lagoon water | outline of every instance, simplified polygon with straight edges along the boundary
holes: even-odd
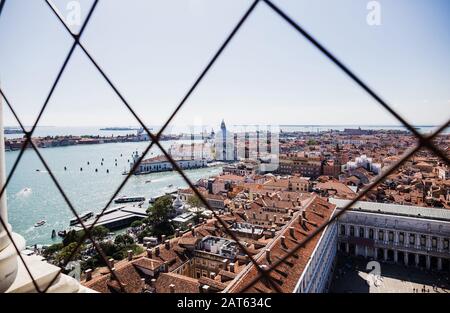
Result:
[[[66,147],[50,148],[40,150],[78,213],[89,211],[100,212],[124,178],[122,172],[130,167],[128,161],[135,150],[142,152],[149,143],[144,141],[136,143],[125,143],[103,144],[83,146],[79,145]],[[9,222],[13,227],[14,231],[24,236],[28,244],[49,244],[60,239],[51,240],[51,232],[54,228],[57,231],[65,229],[69,226],[69,221],[73,215],[48,174],[34,152],[29,148],[25,153],[7,189]],[[131,196],[142,195],[148,198],[163,193],[169,184],[175,187],[186,187],[185,182],[177,172],[165,172],[131,177],[119,195]],[[34,136],[75,135],[100,135],[104,136],[134,133],[134,131],[101,131],[97,128],[53,127],[38,127]],[[279,128],[285,131],[322,131],[332,129],[340,130],[358,127],[354,125],[342,126],[285,125]],[[215,175],[220,172],[222,168],[215,167],[185,171],[189,177],[193,181]],[[8,175],[19,152],[6,152],[6,166]],[[398,126],[360,126],[364,129],[405,129]],[[189,127],[172,129],[169,133],[189,132]],[[424,133],[432,131],[433,126],[421,126],[418,130]],[[44,226],[35,228],[33,224],[42,219],[48,221]],[[160,154],[159,150],[152,148],[147,157],[153,156]],[[22,134],[5,135],[7,138],[22,137]],[[167,141],[161,143],[165,148],[169,147],[173,142]],[[102,167],[101,163],[102,157],[105,161]],[[117,158],[117,166],[114,165]],[[160,128],[154,127],[155,131]],[[445,132],[450,133],[448,128]]]
[[[142,152],[150,142],[137,142],[135,143],[118,143],[63,147],[40,149],[50,168],[60,183],[78,213],[89,211],[100,212],[125,177],[122,173],[129,168],[129,160],[133,151]],[[51,233],[53,229],[57,231],[68,228],[70,219],[74,217],[69,208],[34,151],[27,149],[15,172],[7,188],[8,212],[9,222],[15,231],[24,236],[28,245],[39,244],[50,244],[61,239],[51,239]],[[187,186],[181,176],[175,171],[135,176],[131,177],[119,195],[125,195],[129,196],[142,195],[148,198],[158,195],[168,190],[168,186],[181,187]],[[215,175],[222,170],[218,167],[213,167],[185,171],[193,182],[201,178]],[[6,152],[6,166],[8,175],[19,152]],[[47,221],[46,225],[35,228],[33,224],[42,219]],[[146,157],[154,156],[161,153],[153,147]],[[173,142],[161,142],[165,148],[169,147]],[[104,158],[103,167],[100,163]],[[114,165],[117,158],[117,166]]]

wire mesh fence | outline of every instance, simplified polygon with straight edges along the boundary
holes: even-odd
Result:
[[[69,208],[84,231],[82,238],[78,240],[77,245],[64,261],[63,268],[71,261],[84,242],[89,239],[107,267],[113,278],[117,281],[121,291],[125,291],[123,284],[113,269],[104,252],[92,234],[92,230],[144,159],[152,147],[156,145],[206,208],[210,210],[217,221],[223,228],[224,232],[234,240],[241,251],[245,253],[259,274],[239,291],[245,292],[262,279],[277,292],[281,291],[277,281],[271,276],[271,272],[293,255],[327,227],[361,199],[371,190],[397,169],[416,152],[425,147],[439,157],[449,166],[449,157],[432,142],[438,135],[450,125],[450,120],[429,136],[422,135],[385,101],[327,49],[315,38],[274,3],[269,0],[254,0],[225,39],[203,70],[178,104],[176,108],[157,133],[151,132],[110,78],[99,65],[94,58],[80,40],[100,0],[94,1],[78,33],[73,33],[56,8],[49,0],[43,0],[54,15],[72,38],[73,42],[31,129],[27,131],[12,104],[0,87],[0,93],[5,102],[25,135],[25,140],[1,190],[0,197],[4,194],[23,156],[25,149],[29,146],[34,150]],[[160,141],[162,134],[210,70],[234,37],[258,5],[265,5],[298,32],[300,36],[306,40],[353,81],[357,86],[363,90],[407,129],[413,134],[418,141],[418,145],[412,148],[398,161],[358,193],[356,197],[324,223],[320,225],[312,232],[276,261],[268,267],[262,267],[229,228],[228,224],[221,217],[210,205],[203,195],[162,145]],[[32,139],[35,130],[72,56],[77,47],[82,51],[85,57],[89,60],[123,104],[152,140],[140,157],[134,164],[122,182],[89,227],[86,226]],[[0,221],[32,281],[37,292],[45,294],[57,279],[63,269],[43,288],[38,285],[13,238],[12,234],[8,228],[6,223],[0,216]],[[2,0],[0,4],[0,19],[2,14],[7,0]]]

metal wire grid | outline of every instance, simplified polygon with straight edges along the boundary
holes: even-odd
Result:
[[[311,35],[270,0],[254,0],[216,52],[159,131],[155,135],[150,131],[117,88],[80,41],[82,35],[99,1],[95,0],[78,34],[74,34],[49,0],[44,0],[50,9],[73,38],[73,43],[37,117],[30,131],[26,130],[1,88],[0,93],[13,115],[24,132],[26,139],[0,193],[1,198],[20,161],[27,146],[31,146],[44,166],[72,212],[84,230],[84,235],[78,243],[76,247],[65,261],[63,267],[67,265],[84,242],[89,239],[107,266],[112,276],[119,284],[121,291],[125,292],[124,286],[114,271],[101,248],[90,233],[100,218],[128,181],[154,144],[159,148],[171,164],[208,209],[212,211],[214,216],[221,225],[226,233],[236,242],[258,271],[258,275],[239,291],[245,292],[262,278],[277,292],[281,291],[279,286],[270,274],[275,269],[293,255],[308,242],[322,231],[328,225],[344,213],[370,190],[385,179],[415,153],[422,148],[427,148],[441,158],[447,165],[450,163],[447,155],[434,145],[432,140],[450,125],[450,119],[432,134],[428,136],[423,136],[394,110],[366,84]],[[396,163],[369,185],[362,189],[355,198],[328,220],[301,241],[281,258],[267,269],[261,267],[239,240],[228,228],[227,224],[222,219],[210,206],[203,195],[197,189],[178,165],[162,146],[159,140],[164,131],[203,79],[238,31],[254,10],[259,2],[263,2],[297,31],[364,90],[377,102],[407,128],[418,140],[418,145],[410,150]],[[32,136],[77,45],[80,48],[142,127],[151,138],[151,142],[140,157],[89,228],[85,226],[61,186],[32,140]],[[0,216],[0,221],[30,277],[37,292],[45,293],[57,279],[62,270],[61,269],[43,290],[39,287],[13,239],[5,221]],[[1,16],[6,0],[2,0],[0,4],[0,16]]]

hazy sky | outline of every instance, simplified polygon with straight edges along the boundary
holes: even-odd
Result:
[[[395,120],[265,4],[261,2],[172,123],[218,125],[223,117],[230,124],[334,124],[387,125],[399,123]],[[369,26],[366,21],[368,0],[319,1],[315,0],[273,0],[330,50],[412,123],[419,125],[438,125],[450,117],[450,0],[381,0],[381,26]],[[142,118],[149,125],[160,125],[170,114],[250,4],[248,0],[178,0],[168,1],[130,0],[101,0],[82,38],[83,43]],[[72,39],[42,0],[9,0],[0,19],[0,75],[2,87],[26,125],[32,124],[71,45]],[[82,52],[77,48],[39,125],[70,126],[105,126],[136,125],[135,121]],[[63,14],[67,14],[66,0],[53,1]],[[83,19],[92,1],[80,1]],[[11,115],[6,111],[5,125],[16,125]]]

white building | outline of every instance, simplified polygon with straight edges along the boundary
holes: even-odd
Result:
[[[153,173],[157,172],[170,171],[174,170],[171,162],[164,156],[158,156],[148,159],[142,160],[138,167],[139,168],[135,170],[135,174],[142,174]],[[207,159],[178,159],[174,160],[178,166],[182,169],[193,169],[198,168],[207,167]],[[137,150],[133,155],[133,161],[130,165],[130,170],[133,168],[134,164],[138,161],[139,157]]]
[[[332,280],[332,276],[337,250],[337,225],[333,222],[325,228],[303,272],[295,288],[294,293],[322,293],[327,292]]]
[[[356,157],[354,161],[350,161],[346,163],[345,168],[346,170],[350,172],[353,170],[357,169],[358,167],[362,167],[378,175],[381,171],[381,164],[379,163],[374,163],[372,159],[366,155],[361,155],[360,157]]]
[[[450,210],[441,209],[359,201],[338,219],[339,244],[338,249],[350,255],[366,257],[372,259],[428,269],[450,271],[450,252],[449,248],[450,232]],[[349,200],[330,199],[330,202],[336,204],[338,209],[344,207]]]

